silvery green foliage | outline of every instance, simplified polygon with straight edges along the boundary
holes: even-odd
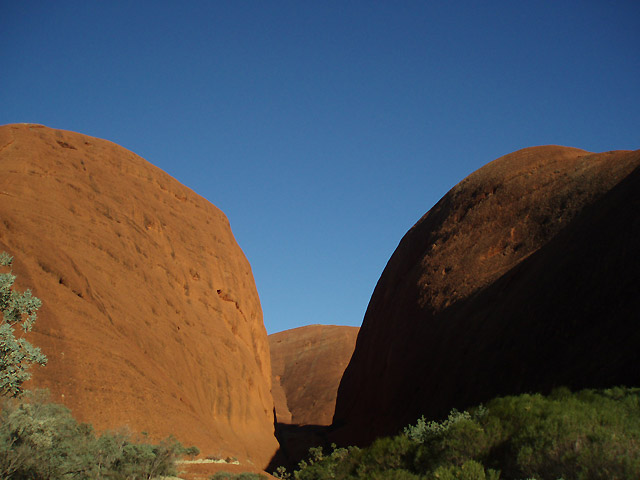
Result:
[[[98,437],[90,425],[77,422],[66,407],[49,402],[47,391],[30,391],[18,398],[0,398],[0,479],[23,480],[93,480],[97,479],[122,480],[156,479],[175,474],[175,460],[184,455],[196,455],[200,452],[194,447],[185,448],[171,436],[158,444],[148,444],[145,437],[136,439],[124,429],[119,432],[105,432]]]
[[[41,307],[41,301],[32,295],[30,290],[21,293],[12,289],[16,278],[10,271],[9,273],[0,273],[0,310],[2,314],[0,321],[0,395],[17,396],[22,392],[21,385],[31,377],[27,369],[33,364],[46,365],[47,357],[36,347],[31,344],[25,339],[16,337],[14,326],[18,325],[24,332],[30,331],[37,317],[36,311]],[[4,252],[0,256],[0,266],[11,267],[13,258]]]
[[[9,254],[5,252],[1,252],[0,255],[0,266],[9,266],[12,264],[13,258]]]
[[[424,443],[434,438],[442,436],[446,432],[455,424],[462,421],[471,421],[472,419],[471,415],[466,411],[460,412],[456,409],[452,409],[447,419],[441,422],[431,421],[427,422],[424,416],[418,419],[416,425],[410,425],[404,429],[404,433],[412,440],[418,443]]]

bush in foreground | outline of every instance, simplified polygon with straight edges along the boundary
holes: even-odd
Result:
[[[90,425],[77,422],[65,406],[47,402],[42,391],[35,394],[27,393],[22,400],[5,399],[0,407],[0,478],[16,480],[63,479],[103,479],[125,480],[150,479],[158,476],[175,474],[175,460],[182,455],[194,455],[198,453],[195,447],[185,448],[176,440],[170,437],[156,445],[132,439],[131,435],[125,432],[107,432],[97,437]]]
[[[32,295],[31,291],[19,292],[13,288],[16,277],[11,271],[13,258],[5,252],[0,252],[0,267],[9,272],[0,272],[0,396],[19,396],[22,392],[22,384],[30,378],[29,368],[33,364],[45,365],[47,361],[46,357],[41,351],[15,332],[15,326],[24,333],[29,332],[35,323],[37,316],[37,311],[41,306],[41,301]]]
[[[327,455],[319,448],[311,449],[309,459],[300,463],[298,469],[291,474],[280,468],[275,476],[300,480],[351,479],[408,480],[418,479],[461,480],[535,479],[540,480],[623,480],[640,477],[640,389],[614,388],[602,391],[588,390],[572,393],[567,389],[559,389],[546,397],[538,394],[513,396],[494,399],[485,406],[465,412],[452,411],[448,418],[441,422],[429,422],[423,418],[399,435],[376,440],[371,446],[362,449],[355,447],[335,449]]]

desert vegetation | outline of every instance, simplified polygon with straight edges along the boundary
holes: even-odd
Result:
[[[550,395],[528,394],[496,398],[484,405],[461,412],[453,410],[444,421],[428,421],[423,417],[396,436],[377,439],[368,447],[334,448],[326,454],[321,447],[311,449],[308,458],[300,463],[295,471],[289,473],[283,467],[273,474],[280,478],[301,480],[349,479],[440,480],[496,480],[500,479],[573,480],[621,480],[640,477],[640,388],[620,388],[601,390],[584,390],[573,393],[565,388],[556,389]]]
[[[42,392],[27,392],[19,399],[5,399],[1,407],[2,411],[0,418],[0,478],[21,480],[25,479],[93,479],[97,478],[114,479],[149,479],[162,475],[172,475],[176,473],[175,462],[182,455],[199,453],[194,447],[184,448],[176,439],[168,438],[158,444],[151,443],[142,435],[138,437],[124,430],[117,432],[106,432],[98,436],[90,425],[77,422],[66,407],[50,402]]]
[[[37,311],[41,306],[41,301],[32,295],[31,291],[19,292],[13,288],[16,277],[11,270],[13,258],[4,251],[0,255],[0,267],[10,271],[0,272],[0,310],[2,314],[0,321],[0,396],[7,396],[16,397],[22,393],[22,384],[30,378],[29,368],[34,364],[46,365],[47,359],[40,349],[20,336],[16,337],[15,327],[24,332],[30,331],[37,318]]]
[[[0,308],[2,315],[0,326],[0,478],[16,480],[100,479],[129,480],[146,479],[175,474],[175,460],[184,455],[198,455],[198,449],[194,447],[185,448],[175,439],[170,437],[157,444],[150,443],[144,434],[137,437],[127,431],[95,433],[91,425],[77,422],[65,406],[49,402],[46,391],[31,392],[23,390],[23,383],[30,378],[29,369],[34,364],[45,365],[47,360],[43,353],[15,331],[15,326],[27,333],[35,322],[42,302],[28,291],[20,292],[12,288],[16,278],[11,271],[0,273]],[[0,253],[0,267],[10,270],[13,260],[7,253]]]

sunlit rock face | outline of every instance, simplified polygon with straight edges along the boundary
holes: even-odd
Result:
[[[236,243],[225,215],[216,207],[140,157],[108,141],[36,125],[23,124],[0,127],[0,249],[12,253],[19,286],[32,289],[43,303],[31,341],[41,347],[50,360],[45,368],[34,368],[32,387],[49,388],[53,400],[67,405],[80,420],[92,423],[99,430],[126,427],[157,439],[173,434],[185,444],[196,444],[205,455],[233,456],[265,466],[278,446],[274,436],[269,347],[258,296],[249,263]]]
[[[354,350],[358,327],[323,325],[309,325],[269,335],[273,375],[273,390],[278,422],[299,425],[330,425],[333,417],[338,386],[341,378]]]
[[[639,354],[640,276],[640,151],[619,151],[596,154],[573,148],[549,146],[524,149],[497,159],[464,179],[437,203],[403,238],[387,265],[371,298],[351,361],[340,384],[334,420],[335,438],[346,443],[367,443],[379,435],[395,433],[421,415],[442,419],[452,407],[464,408],[499,395],[533,391],[546,392],[560,384],[574,388],[640,384]]]

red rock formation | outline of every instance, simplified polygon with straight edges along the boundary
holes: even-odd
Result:
[[[30,387],[47,387],[54,400],[68,405],[79,420],[90,422],[99,430],[128,426],[135,431],[147,431],[155,440],[172,433],[182,442],[198,446],[205,455],[233,456],[265,466],[277,448],[273,423],[273,402],[270,392],[271,371],[266,331],[250,266],[233,237],[226,216],[213,205],[143,159],[110,142],[75,133],[27,124],[0,127],[0,248],[15,256],[14,267],[21,288],[30,287],[43,303],[32,340],[50,358],[47,367],[33,369],[34,379]]]
[[[576,388],[623,384],[640,385],[638,313],[640,309],[640,214],[640,151],[594,154],[578,149],[550,146],[522,150],[495,160],[460,182],[405,235],[385,268],[369,304],[354,353],[340,385],[334,421],[337,439],[347,443],[366,443],[376,436],[395,433],[422,414],[432,418],[444,417],[451,407],[464,408],[498,395],[547,390],[560,385]]]
[[[323,325],[310,325],[269,335],[269,339],[273,377],[272,381],[278,422],[302,425],[330,425],[334,414],[336,396],[339,382],[353,352],[358,331],[357,327]]]

